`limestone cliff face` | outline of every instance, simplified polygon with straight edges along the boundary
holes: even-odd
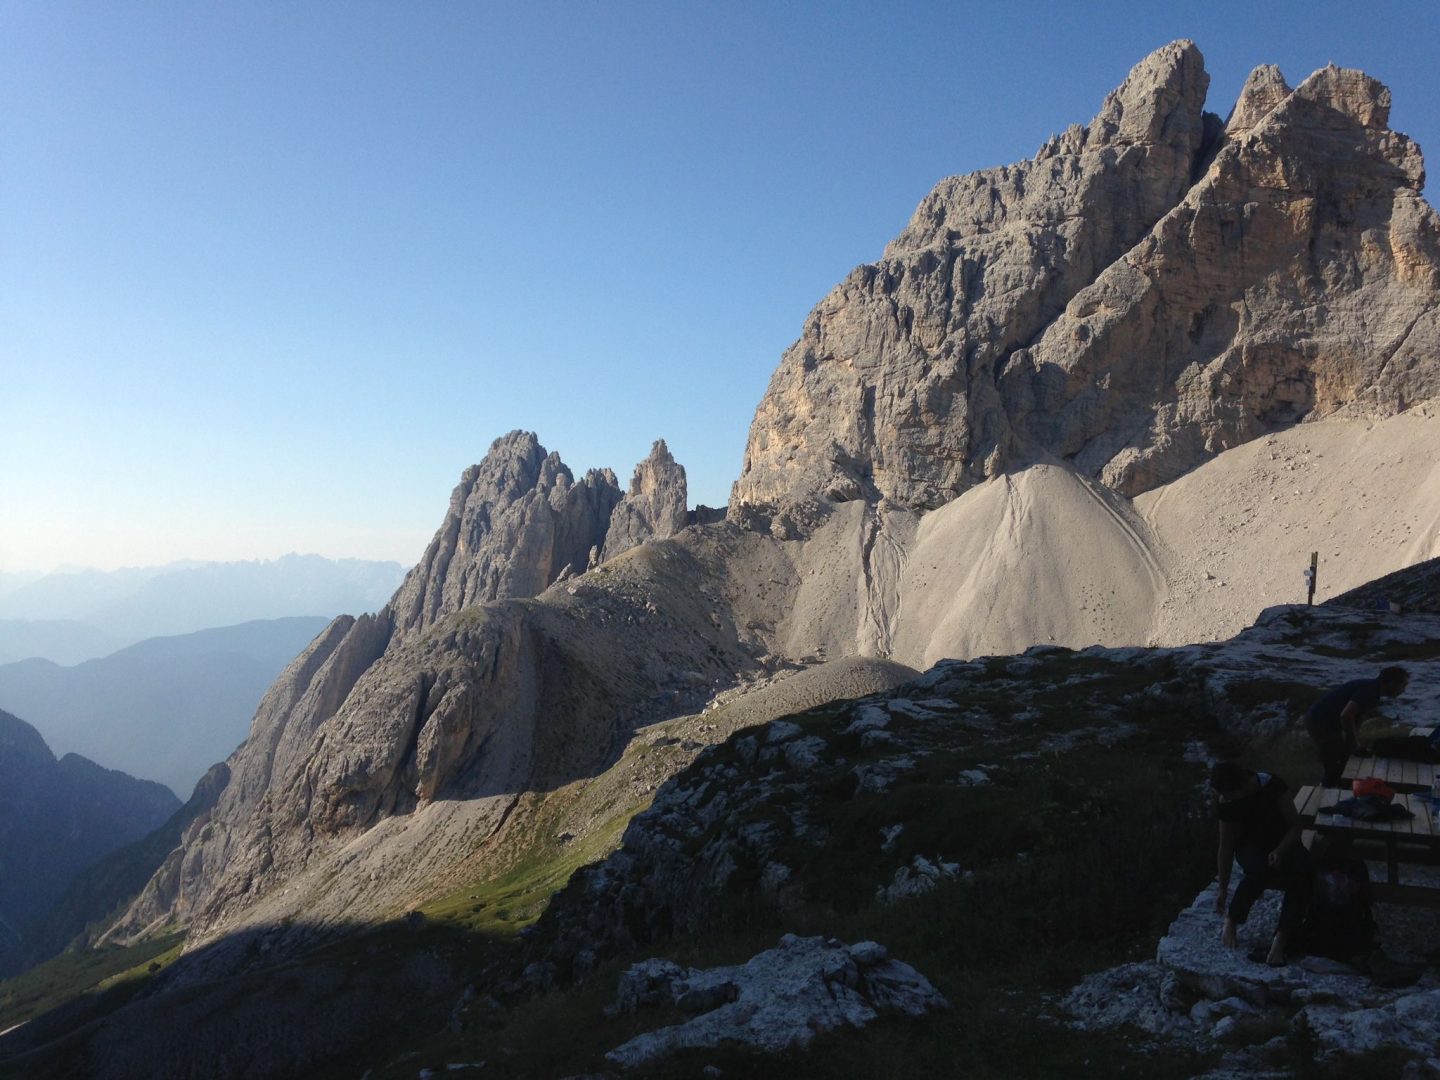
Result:
[[[685,469],[675,461],[663,439],[655,442],[649,456],[636,466],[628,491],[614,509],[605,539],[603,557],[609,559],[647,540],[668,537],[686,526],[688,519],[687,487]]]
[[[612,472],[591,470],[578,484],[557,453],[547,454],[533,433],[516,431],[496,440],[483,462],[466,470],[452,496],[446,518],[418,565],[409,574],[391,604],[398,629],[407,632],[426,629],[441,618],[468,606],[505,597],[536,596],[568,567],[582,571],[588,564],[591,548],[602,542],[621,493]]]
[[[1174,479],[1215,454],[1297,421],[1347,413],[1387,416],[1440,392],[1440,221],[1419,194],[1425,176],[1419,148],[1387,127],[1389,92],[1360,72],[1326,68],[1272,105],[1282,84],[1250,82],[1233,118],[1247,125],[1231,133],[1204,175],[1137,246],[1078,294],[1031,348],[1017,352],[1001,374],[1002,398],[1023,442],[1060,455],[1123,494],[1133,495]]]
[[[709,604],[662,573],[649,585],[671,587],[663,603],[683,605],[686,616],[668,620],[659,604],[629,597],[561,602],[537,610],[524,603],[569,571],[583,571],[612,533],[617,554],[686,524],[684,473],[661,441],[638,468],[629,495],[623,496],[610,470],[592,471],[580,481],[530,433],[514,432],[495,441],[484,460],[464,473],[441,525],[424,556],[381,612],[337,619],[284,671],[260,702],[248,739],[229,761],[230,780],[213,810],[195,823],[111,936],[122,939],[165,919],[190,920],[199,932],[261,902],[274,884],[302,873],[348,840],[395,815],[410,814],[442,799],[473,800],[470,835],[484,837],[519,791],[581,775],[608,754],[620,731],[657,715],[646,708],[674,671],[635,661],[640,652],[613,626],[618,617],[661,635],[684,670],[730,672],[747,662],[745,653],[717,650]],[[618,506],[629,509],[618,528],[610,521]],[[562,732],[548,725],[561,716],[568,726]]]
[[[1055,319],[1074,295],[1141,239],[1184,193],[1205,140],[1204,101],[1208,80],[1198,48],[1187,42],[1167,46],[1140,63],[1087,127],[1072,127],[1028,162],[945,180],[923,200],[905,231],[889,245],[881,262],[857,268],[809,315],[800,340],[786,352],[757,411],[730,511],[744,518],[747,508],[779,505],[801,493],[836,501],[881,498],[912,508],[934,508],[1007,463],[1011,437],[996,385],[996,370]]]
[[[945,180],[922,202],[910,225],[875,264],[859,267],[818,306],[783,359],[756,413],[730,512],[739,521],[762,520],[789,504],[860,499],[916,510],[937,508],[981,480],[1034,461],[1061,458],[1126,495],[1162,484],[1228,447],[1288,424],[1350,410],[1387,415],[1439,390],[1433,365],[1440,266],[1436,216],[1420,196],[1424,170],[1416,144],[1387,128],[1389,92],[1363,73],[1325,68],[1292,92],[1276,68],[1259,68],[1248,82],[1226,128],[1203,108],[1208,79],[1195,45],[1177,41],[1142,60],[1087,127],[1071,127],[1026,163]]]

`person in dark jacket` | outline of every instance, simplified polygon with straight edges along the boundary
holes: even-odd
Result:
[[[1409,676],[1405,669],[1397,666],[1384,668],[1376,678],[1348,682],[1326,693],[1311,707],[1306,716],[1306,728],[1314,743],[1324,771],[1323,784],[1327,787],[1340,787],[1342,775],[1347,760],[1357,747],[1359,722],[1377,707],[1382,698],[1399,696],[1408,684]]]
[[[1280,918],[1265,961],[1273,966],[1284,963],[1287,942],[1293,938],[1303,918],[1310,891],[1310,866],[1306,850],[1300,842],[1302,824],[1284,780],[1277,776],[1254,772],[1232,763],[1222,762],[1214,765],[1209,786],[1218,794],[1216,813],[1219,823],[1217,912],[1225,915],[1221,938],[1226,947],[1236,947],[1238,928],[1245,923],[1255,901],[1264,893],[1269,875],[1274,874],[1284,891]],[[1232,898],[1228,897],[1231,870],[1236,861],[1245,873]]]

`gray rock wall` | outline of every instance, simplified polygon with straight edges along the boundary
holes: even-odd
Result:
[[[426,629],[442,617],[468,606],[502,598],[537,595],[567,567],[585,569],[591,548],[602,541],[621,493],[611,471],[591,471],[578,483],[556,453],[546,454],[533,433],[516,431],[496,440],[483,461],[465,472],[452,496],[447,516],[418,565],[410,573],[391,603],[398,629],[407,632]]]
[[[686,526],[688,519],[686,474],[684,468],[676,462],[663,439],[655,442],[649,456],[637,465],[627,493],[615,507],[604,541],[603,558],[609,559],[647,540],[668,537]]]
[[[729,512],[739,522],[763,522],[806,499],[887,501],[909,509],[933,510],[977,482],[1034,461],[1060,458],[1130,496],[1166,482],[1228,448],[1288,424],[1348,411],[1387,416],[1440,391],[1435,347],[1440,343],[1440,223],[1420,195],[1424,174],[1418,146],[1388,127],[1389,91],[1361,72],[1326,68],[1292,91],[1271,65],[1252,73],[1226,127],[1203,109],[1208,78],[1195,45],[1178,41],[1144,59],[1086,127],[1073,126],[1025,163],[944,180],[878,262],[858,268],[809,315],[800,340],[785,353],[757,410]]]

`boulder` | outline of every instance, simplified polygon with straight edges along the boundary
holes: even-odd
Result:
[[[695,1016],[686,1022],[636,1036],[605,1056],[612,1064],[628,1068],[651,1064],[685,1048],[741,1046],[768,1053],[808,1046],[816,1036],[847,1027],[861,1028],[883,1015],[917,1016],[949,1005],[924,976],[909,965],[893,959],[874,941],[848,946],[837,940],[786,934],[777,947],[760,953],[740,966],[688,970],[682,974],[668,961],[650,959],[627,970],[620,978],[617,1011],[629,1011],[664,1000],[656,987],[662,983],[669,989],[670,1003]]]

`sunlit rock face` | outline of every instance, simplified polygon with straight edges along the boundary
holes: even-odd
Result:
[[[446,518],[423,556],[392,601],[398,630],[423,630],[463,607],[507,597],[536,596],[567,567],[584,570],[592,548],[604,540],[612,512],[622,496],[613,472],[594,469],[578,482],[556,452],[547,454],[533,433],[516,431],[496,440],[483,462],[466,470],[452,495]]]
[[[611,558],[647,540],[668,537],[685,527],[688,519],[687,484],[685,469],[675,461],[664,440],[657,440],[647,458],[636,466],[629,489],[612,513],[604,544],[603,558]]]
[[[1061,458],[1125,495],[1145,491],[1250,438],[1295,422],[1350,411],[1387,416],[1435,393],[1440,254],[1435,213],[1420,196],[1424,173],[1419,147],[1388,127],[1389,91],[1361,72],[1324,68],[1292,91],[1273,66],[1252,73],[1227,125],[1203,111],[1208,78],[1195,45],[1176,41],[1144,59],[1086,127],[1073,126],[1024,163],[944,180],[925,200],[879,262],[858,268],[812,311],[799,341],[786,352],[754,419],[730,514],[751,522],[804,499],[880,501],[910,509],[936,508],[977,482],[1036,460]]]

